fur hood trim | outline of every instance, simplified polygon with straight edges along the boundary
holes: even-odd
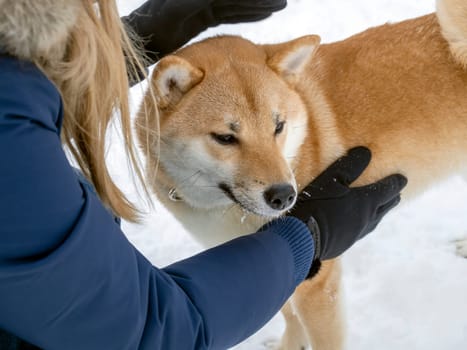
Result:
[[[0,0],[0,50],[9,54],[23,59],[34,60],[42,57],[48,59],[58,56],[63,56],[65,49],[67,39],[71,29],[75,25],[80,6],[81,0]]]

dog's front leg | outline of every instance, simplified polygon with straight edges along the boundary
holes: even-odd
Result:
[[[300,320],[293,304],[292,297],[283,307],[281,311],[284,317],[286,325],[286,328],[281,340],[280,345],[274,349],[279,350],[303,350],[307,348],[310,342],[305,332],[305,330]]]
[[[342,314],[341,279],[341,268],[339,259],[324,261],[318,274],[311,279],[303,282],[296,290],[292,297],[292,311],[295,316],[295,320],[290,318],[285,320],[294,322],[298,319],[305,332],[305,339],[309,339],[313,350],[341,350],[344,346],[344,322]],[[287,323],[286,332],[282,341],[287,341],[298,334],[295,328],[296,324],[294,323],[291,328]],[[296,348],[300,350],[306,349],[306,345]],[[295,350],[295,348],[284,347],[283,349],[291,350]],[[292,331],[289,335],[286,333]]]

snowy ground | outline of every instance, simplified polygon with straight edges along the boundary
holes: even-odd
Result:
[[[467,184],[459,177],[455,177],[431,190],[411,203],[404,203],[386,217],[383,222],[373,234],[350,250],[344,258],[344,279],[348,333],[348,349],[353,350],[455,350],[467,349],[467,260],[456,256],[454,241],[467,236]],[[276,42],[311,33],[320,34],[324,42],[339,40],[373,25],[410,18],[434,11],[434,1],[378,0],[327,0],[289,0],[288,8],[261,23],[223,26],[207,31],[202,37],[223,33],[239,34],[257,42]],[[163,208],[156,204],[156,210],[149,212],[144,225],[122,224],[130,240],[156,265],[162,266],[193,254],[201,249]],[[121,142],[114,134],[109,151],[109,158],[115,178],[132,198],[138,198],[121,157]],[[283,331],[284,324],[281,316],[277,316],[259,332],[236,348],[244,350],[262,349],[264,340],[278,339]],[[137,0],[119,0],[120,9],[123,15],[143,1]],[[141,88],[137,87],[132,90],[136,106]]]

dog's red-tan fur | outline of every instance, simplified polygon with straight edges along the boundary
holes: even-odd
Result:
[[[377,180],[392,173],[403,173],[409,180],[403,199],[421,192],[437,181],[459,171],[465,171],[467,162],[467,4],[460,0],[438,1],[438,13],[394,24],[382,25],[336,43],[320,45],[318,36],[306,36],[286,43],[271,45],[257,45],[238,37],[227,36],[208,39],[185,48],[161,61],[152,78],[152,83],[160,102],[160,134],[149,132],[158,128],[156,113],[139,112],[138,133],[142,143],[150,139],[155,151],[147,154],[148,170],[154,190],[162,202],[203,242],[202,233],[223,224],[228,236],[206,240],[208,246],[243,233],[250,232],[266,219],[249,214],[244,222],[241,218],[243,210],[231,209],[199,208],[182,200],[175,203],[167,198],[167,191],[180,185],[170,174],[170,152],[164,155],[176,140],[194,144],[204,157],[217,160],[246,180],[253,178],[265,184],[288,180],[288,167],[292,170],[299,190],[307,184],[336,158],[353,146],[364,145],[371,149],[373,157],[370,165],[355,185]],[[336,260],[326,262],[316,277],[300,285],[284,310],[287,326],[281,345],[283,349],[297,350],[310,344],[317,350],[343,348],[344,326],[340,310],[340,263]],[[279,110],[288,124],[305,128],[305,135],[296,136],[299,143],[292,159],[288,159],[281,153],[289,136],[294,135],[291,127],[277,141],[263,135],[273,130],[272,110]],[[239,137],[243,143],[235,149],[219,147],[207,139],[209,134],[224,127],[226,115],[233,115],[242,127]],[[158,176],[150,174],[161,155]],[[200,221],[199,228],[193,228],[196,220]],[[158,137],[162,142],[156,147]]]

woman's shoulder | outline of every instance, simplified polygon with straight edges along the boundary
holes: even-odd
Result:
[[[36,119],[44,119],[36,121],[44,122],[52,116],[55,125],[57,119],[61,114],[61,99],[59,91],[55,86],[39,68],[33,63],[25,60],[21,60],[5,54],[0,54],[0,114],[16,115],[27,116]]]
[[[56,92],[58,95],[58,92],[54,85],[38,67],[33,63],[29,61],[19,59],[15,57],[0,52],[0,82],[3,82],[7,86],[2,86],[3,88],[8,87],[12,88],[16,86],[23,86],[24,83],[38,84],[42,85],[42,88],[46,88]]]

